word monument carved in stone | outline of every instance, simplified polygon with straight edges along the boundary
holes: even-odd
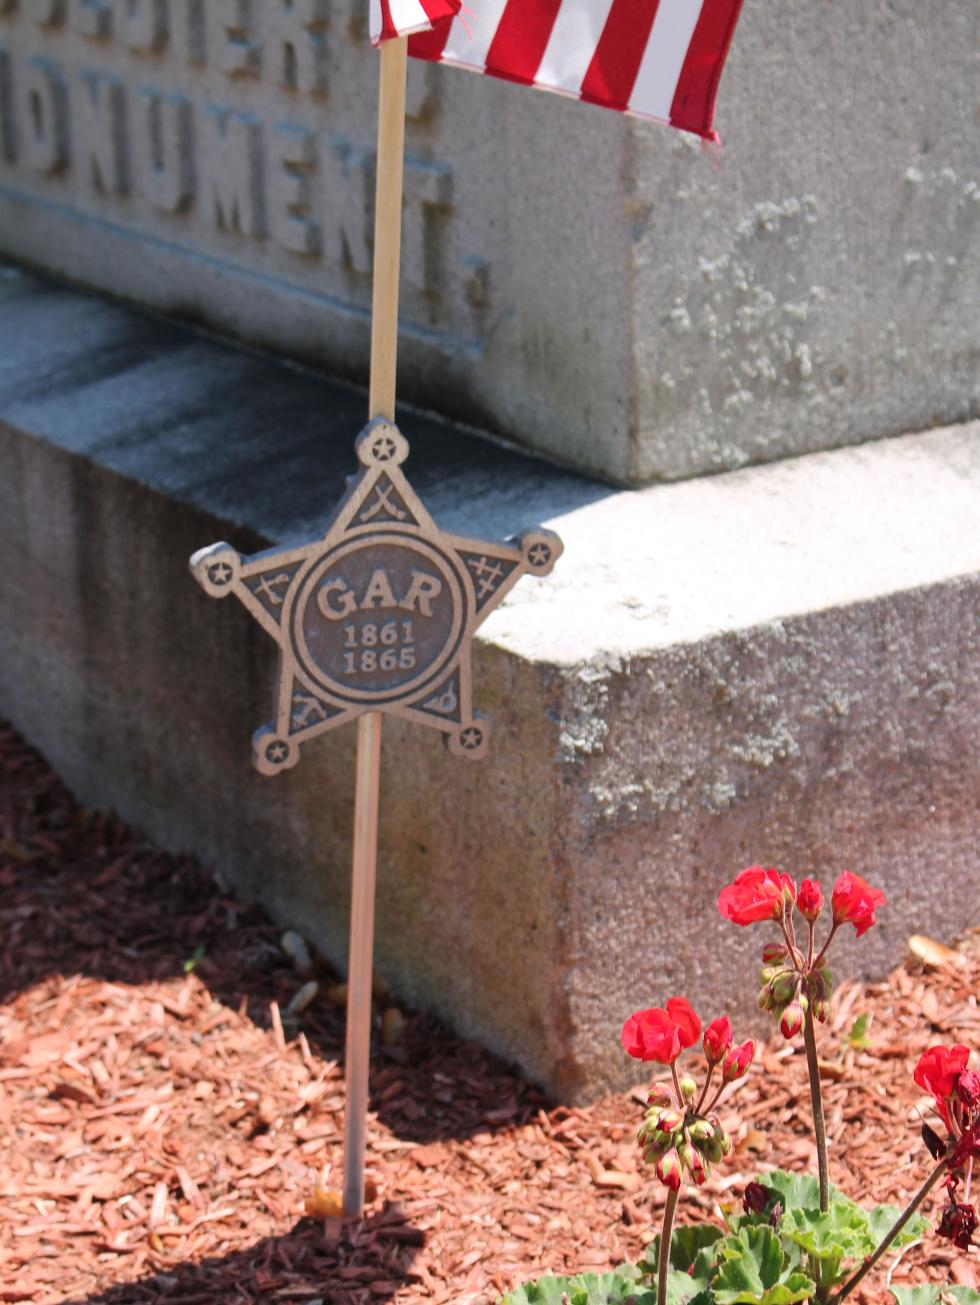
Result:
[[[362,366],[369,322],[375,156],[373,137],[375,58],[367,37],[368,0],[0,0],[0,250],[165,309],[203,317],[212,325],[355,373]],[[427,126],[434,113],[431,78],[420,68],[408,109],[419,138],[405,162],[404,243],[404,332],[420,351],[436,356],[481,354],[487,325],[488,254],[456,218],[457,170]]]
[[[207,594],[221,598],[233,593],[280,646],[280,658],[275,723],[260,728],[253,737],[253,761],[260,772],[270,776],[297,764],[300,744],[369,710],[390,713],[442,732],[451,754],[475,759],[485,754],[490,726],[472,707],[471,642],[477,628],[524,574],[548,575],[564,548],[557,534],[539,527],[501,544],[440,532],[401,469],[409,453],[408,442],[392,423],[376,418],[359,436],[355,446],[362,468],[335,511],[323,537],[305,544],[243,557],[224,541],[196,552],[190,562],[192,572]]]

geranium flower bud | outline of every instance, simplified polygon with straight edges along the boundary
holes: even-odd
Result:
[[[797,908],[808,922],[814,922],[822,911],[824,903],[823,895],[820,886],[816,881],[809,879],[804,879],[800,886],[796,901]]]
[[[793,1002],[785,1008],[779,1023],[780,1030],[785,1038],[790,1039],[800,1032],[803,1024],[803,1012],[799,1003]]]
[[[797,991],[798,977],[793,971],[785,970],[772,981],[771,988],[775,1005],[782,1005],[794,998]]]
[[[723,1066],[723,1081],[727,1083],[737,1080],[746,1074],[754,1056],[754,1044],[751,1040],[730,1049],[725,1058]]]
[[[656,1163],[672,1146],[672,1138],[666,1134],[658,1133],[651,1138],[643,1153],[643,1160],[649,1164]]]
[[[654,1083],[649,1088],[647,1100],[649,1105],[665,1106],[671,1104],[672,1096],[670,1090],[666,1084],[662,1083]]]
[[[816,1020],[821,1023],[825,1023],[829,1015],[830,1009],[829,1002],[822,998],[813,1001],[813,1013]]]
[[[662,1112],[659,1120],[658,1127],[661,1132],[668,1133],[673,1133],[682,1126],[684,1119],[684,1113],[675,1108],[670,1108]]]
[[[771,987],[767,985],[761,989],[758,995],[758,1006],[764,1011],[772,1010],[775,1004],[772,994]]]
[[[690,1076],[685,1076],[680,1079],[679,1085],[682,1099],[687,1102],[692,1101],[697,1093],[697,1082]]]
[[[637,1133],[637,1140],[641,1145],[652,1140],[656,1135],[660,1133],[659,1124],[660,1114],[659,1110],[655,1112],[648,1112]]]
[[[704,1032],[702,1042],[703,1050],[709,1065],[714,1065],[722,1059],[732,1043],[732,1032],[730,1020],[726,1015],[711,1022]]]
[[[676,1151],[671,1149],[657,1161],[656,1172],[659,1179],[666,1187],[675,1190],[679,1188],[681,1180],[681,1163]]]
[[[886,902],[885,894],[880,890],[872,888],[863,878],[845,870],[837,879],[832,894],[832,910],[835,924],[849,923],[854,926],[857,936],[861,937],[876,921],[876,908]]]
[[[744,1190],[742,1196],[743,1204],[746,1211],[757,1213],[763,1213],[770,1199],[769,1189],[757,1181],[750,1181]]]
[[[692,1158],[689,1167],[690,1174],[694,1182],[698,1185],[703,1184],[710,1172],[710,1166],[706,1164],[695,1149],[692,1153]]]
[[[967,1068],[959,1074],[956,1085],[956,1092],[961,1103],[971,1111],[980,1106],[980,1074]]]
[[[762,951],[762,960],[764,965],[771,965],[788,957],[788,949],[784,943],[772,942],[765,945]]]
[[[714,1127],[707,1119],[699,1118],[692,1125],[690,1129],[690,1136],[695,1144],[706,1142],[714,1136]]]
[[[731,1151],[732,1144],[730,1138],[718,1124],[713,1129],[711,1139],[704,1145],[703,1152],[711,1162],[716,1162]]]
[[[690,1170],[695,1154],[693,1146],[684,1139],[676,1145],[675,1149],[683,1167]]]

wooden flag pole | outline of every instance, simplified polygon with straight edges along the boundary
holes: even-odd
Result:
[[[371,1015],[372,972],[382,717],[380,712],[367,712],[358,719],[346,1045],[345,1148],[343,1202],[345,1217],[360,1217],[363,1211]],[[376,183],[369,415],[394,421],[395,409],[401,223],[403,175],[407,39],[385,41],[381,47]]]

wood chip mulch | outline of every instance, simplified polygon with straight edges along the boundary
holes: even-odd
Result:
[[[281,944],[281,931],[191,861],[160,854],[114,817],[81,809],[37,754],[0,725],[0,1302],[207,1305],[261,1302],[350,1305],[425,1301],[480,1305],[531,1276],[610,1267],[640,1254],[659,1227],[663,1190],[638,1168],[634,1139],[644,1093],[616,1094],[580,1110],[556,1105],[504,1064],[417,1014],[381,1000],[372,1063],[369,1170],[376,1193],[362,1222],[305,1216],[304,1200],[341,1185],[343,1012],[337,978],[314,959],[315,974],[303,973]],[[859,1199],[902,1200],[929,1170],[916,1111],[926,1105],[910,1077],[920,1050],[939,1040],[980,1045],[980,933],[974,932],[938,967],[911,961],[880,984],[843,986],[822,1039],[834,1181]],[[802,1050],[778,1041],[766,1047],[723,1111],[738,1140],[734,1153],[681,1207],[691,1219],[716,1214],[760,1168],[815,1166]],[[978,1249],[963,1254],[931,1235],[902,1256],[894,1280],[977,1283]],[[868,1050],[851,1047],[846,1035],[860,1012],[870,1015]],[[290,1002],[314,981],[317,995],[300,1013],[289,1014]],[[863,1296],[867,1303],[887,1300],[880,1282]]]

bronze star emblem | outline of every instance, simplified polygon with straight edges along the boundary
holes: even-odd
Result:
[[[258,771],[269,776],[296,765],[302,743],[369,710],[392,714],[441,731],[452,754],[474,759],[486,753],[489,723],[472,709],[471,644],[476,629],[524,574],[547,575],[564,548],[556,533],[536,527],[505,543],[476,540],[439,531],[401,469],[409,453],[409,443],[392,423],[376,418],[358,437],[355,447],[362,469],[334,512],[325,535],[304,545],[243,557],[224,541],[198,551],[190,560],[191,571],[209,596],[235,595],[280,647],[275,723],[261,727],[253,737],[253,759]]]

